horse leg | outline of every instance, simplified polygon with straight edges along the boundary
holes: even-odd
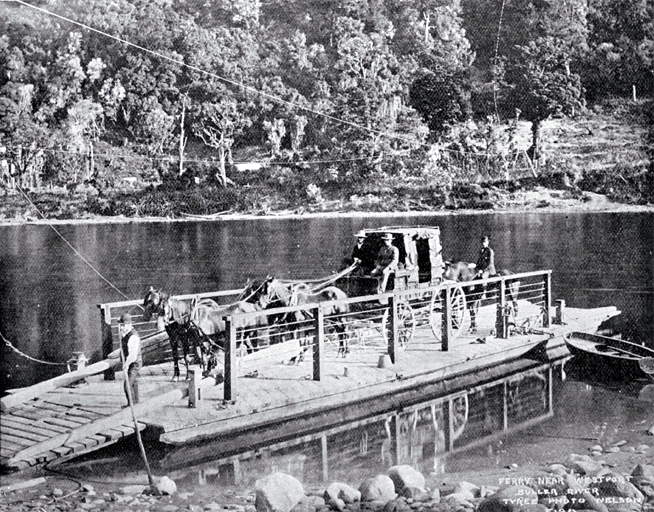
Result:
[[[343,348],[343,357],[350,353],[349,342],[346,331],[346,327],[344,323],[340,322],[339,323],[336,329],[339,336],[339,343]]]
[[[180,373],[178,359],[179,353],[179,341],[176,333],[168,331],[169,341],[171,346],[173,362],[174,371],[172,381],[178,382],[180,377]]]

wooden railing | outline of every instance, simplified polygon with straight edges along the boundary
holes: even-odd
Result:
[[[430,309],[435,294],[441,320],[440,330],[441,350],[447,351],[453,338],[454,329],[450,298],[461,285],[468,289],[470,283],[444,282],[437,286],[417,290],[404,290],[347,299],[279,308],[225,317],[228,336],[225,353],[224,368],[224,399],[229,402],[234,401],[237,372],[237,344],[249,329],[235,327],[250,324],[256,325],[257,318],[301,313],[307,320],[285,324],[286,334],[293,333],[305,340],[304,349],[312,358],[312,380],[321,381],[324,375],[325,340],[334,333],[328,331],[327,326],[342,325],[345,333],[336,334],[340,344],[349,327],[353,328],[362,318],[379,326],[387,341],[387,352],[393,364],[398,361],[401,335],[404,328],[399,313],[401,305],[407,303],[421,309]],[[495,329],[498,337],[508,337],[510,333],[510,324],[515,322],[515,316],[507,315],[512,297],[507,296],[507,287],[518,283],[518,300],[527,301],[537,304],[540,326],[549,328],[551,315],[551,270],[515,274],[474,281],[475,286],[486,286],[487,291],[495,289],[496,293],[489,298],[480,294],[479,300],[485,301],[484,305],[495,304],[497,309]],[[262,346],[272,347],[272,334],[268,332],[259,338]],[[335,314],[326,314],[337,307],[341,312]],[[476,300],[466,291],[466,297],[470,300]],[[341,313],[344,308],[349,309],[349,313]],[[426,311],[426,317],[430,316],[431,311]],[[258,327],[251,330],[262,330]]]

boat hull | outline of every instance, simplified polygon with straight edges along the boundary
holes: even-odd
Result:
[[[601,380],[626,380],[649,379],[650,375],[643,370],[640,363],[642,359],[654,357],[654,350],[637,344],[614,338],[578,332],[573,332],[565,336],[565,341],[569,351],[575,358],[575,365],[585,374]]]

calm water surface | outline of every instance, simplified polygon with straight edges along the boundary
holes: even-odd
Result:
[[[518,271],[553,269],[553,296],[573,307],[615,306],[623,312],[608,326],[618,334],[654,346],[654,213],[534,214],[520,214],[327,219],[269,219],[216,222],[149,223],[57,226],[57,230],[82,256],[77,255],[48,225],[0,226],[0,332],[19,349],[35,358],[63,364],[75,350],[97,359],[100,354],[99,303],[142,297],[150,284],[176,294],[242,287],[247,279],[269,275],[315,278],[333,273],[351,247],[354,232],[362,228],[389,225],[440,225],[445,259],[475,260],[480,233],[490,233],[498,267]],[[618,391],[596,389],[580,382],[560,380],[556,397],[558,414],[546,421],[538,439],[539,454],[547,460],[548,438],[560,449],[566,432],[578,432],[604,422],[626,426],[653,419],[652,406]],[[24,386],[62,373],[62,367],[35,363],[0,344],[1,390]],[[470,453],[447,464],[450,471],[476,464],[477,457],[495,461],[494,465],[528,452],[535,439],[524,433],[514,435],[495,448],[489,459],[489,452]],[[297,464],[319,448],[313,445],[283,459],[272,459],[276,467]],[[384,431],[377,428],[378,442],[383,443]],[[383,458],[374,464],[383,465]]]

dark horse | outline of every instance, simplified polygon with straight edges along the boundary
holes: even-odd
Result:
[[[476,317],[481,301],[485,296],[490,299],[496,299],[499,291],[500,282],[487,284],[479,284],[464,286],[462,288],[466,297],[466,302],[471,318],[471,332],[476,332]],[[475,269],[475,265],[467,262],[459,261],[457,262],[445,262],[443,278],[454,281],[462,282],[473,281],[482,278]],[[505,292],[510,300],[512,309],[512,314],[517,316],[518,306],[518,298],[520,285],[520,281],[516,280],[506,280]],[[513,272],[503,269],[488,277],[510,276]]]
[[[295,306],[348,299],[346,293],[335,286],[330,286],[314,291],[305,283],[284,283],[274,278],[269,278],[256,288],[249,300],[256,301],[262,309],[269,309],[277,307]],[[339,316],[349,312],[349,304],[336,303],[326,307],[323,311],[325,315],[334,321],[333,325],[338,335],[339,343],[338,354],[344,357],[350,351],[347,345],[346,328],[345,324]],[[300,310],[290,313],[283,314],[271,319],[278,325],[302,322],[311,316],[307,310]]]

